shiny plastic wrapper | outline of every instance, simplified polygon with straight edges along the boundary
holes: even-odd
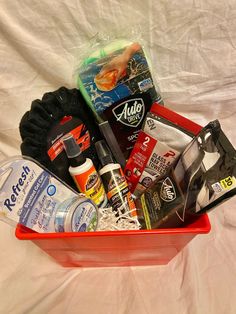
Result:
[[[157,179],[153,185],[146,190],[136,202],[139,218],[143,228],[150,229],[175,227],[195,218],[197,214],[205,213],[236,194],[236,151],[222,130],[219,121],[215,120],[202,129],[198,135],[194,138],[181,155],[176,165],[170,168],[167,174]]]

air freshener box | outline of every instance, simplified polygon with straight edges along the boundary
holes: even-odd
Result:
[[[0,219],[8,223],[15,225],[18,223],[39,233],[49,233],[69,231],[91,231],[96,229],[98,218],[97,207],[90,199],[86,198],[81,194],[78,194],[49,172],[31,159],[19,156],[11,158],[0,165]]]

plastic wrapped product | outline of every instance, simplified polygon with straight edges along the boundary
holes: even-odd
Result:
[[[0,165],[0,219],[14,226],[19,223],[37,232],[45,233],[62,232],[94,231],[97,227],[98,221],[98,209],[91,199],[84,197],[84,195],[76,193],[56,177],[31,159],[19,156],[11,158]]]
[[[236,194],[236,151],[222,130],[219,121],[215,120],[202,129],[199,133],[186,148],[180,157],[176,165],[171,167],[167,174],[157,179],[155,183],[144,192],[136,202],[139,218],[143,228],[151,229],[160,227],[163,228],[175,227],[183,223],[189,219],[194,219],[195,215],[206,212]]]
[[[102,125],[101,130],[113,153],[118,162],[120,162],[118,150],[112,142],[117,141],[124,158],[128,158],[131,150],[136,140],[144,118],[154,101],[162,102],[161,97],[156,91],[144,51],[140,43],[128,40],[117,39],[110,42],[100,43],[92,53],[91,50],[76,71],[77,77],[77,84],[89,106],[93,111],[98,123]],[[103,129],[103,123],[108,121],[110,126],[109,132],[114,134],[114,140],[110,139],[111,135],[106,132],[108,128]]]
[[[168,169],[178,158],[180,154],[190,142],[196,133],[200,131],[201,127],[188,119],[164,107],[155,104],[147,115],[140,133],[126,165],[125,168],[125,174],[131,190],[137,197],[146,190],[147,187],[161,175],[165,174]]]

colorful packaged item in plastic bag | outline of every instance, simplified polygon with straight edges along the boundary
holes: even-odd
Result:
[[[155,183],[144,192],[136,202],[139,218],[143,228],[151,229],[160,227],[163,228],[175,227],[182,224],[187,220],[192,219],[198,214],[204,213],[228,199],[236,194],[236,151],[222,130],[219,121],[215,120],[202,129],[199,133],[186,148],[180,157],[176,165],[171,167],[167,174],[157,179]]]
[[[151,74],[147,59],[141,44],[137,42],[123,39],[118,39],[111,41],[100,42],[93,51],[89,53],[77,70],[77,83],[80,90],[101,126],[101,130],[118,162],[119,162],[119,153],[114,153],[115,149],[113,151],[114,142],[116,142],[125,158],[129,156],[130,152],[133,147],[136,140],[144,118],[154,101],[162,102],[160,94],[156,91]],[[110,129],[104,128],[104,122],[109,122]],[[114,133],[114,138],[110,140],[108,133]]]

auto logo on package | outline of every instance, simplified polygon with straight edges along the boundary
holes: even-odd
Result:
[[[144,116],[145,111],[145,107],[144,102],[142,98],[136,98],[128,100],[124,102],[123,102],[117,106],[112,110],[117,120],[118,121],[127,126],[133,127],[137,127],[141,122]]]
[[[165,201],[166,202],[171,202],[176,199],[176,192],[173,184],[169,177],[168,177],[163,181],[161,189],[160,194],[161,199]]]

